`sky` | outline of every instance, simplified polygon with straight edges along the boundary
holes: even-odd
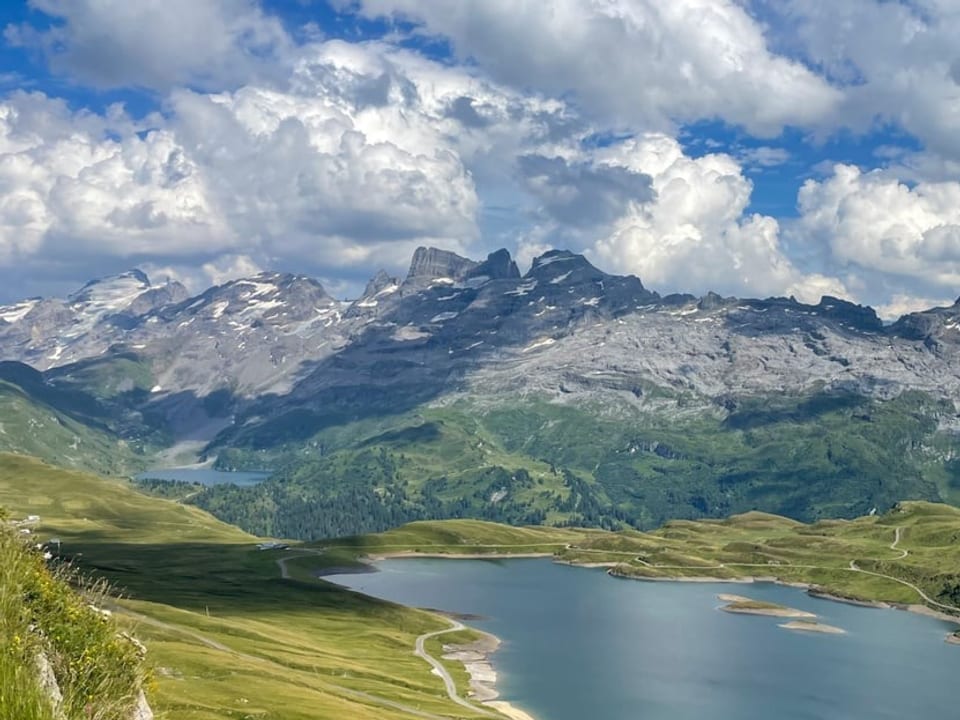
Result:
[[[579,251],[606,272],[636,274],[650,289],[756,297],[789,296],[811,303],[829,294],[876,307],[883,317],[954,302],[960,289],[960,2],[952,0],[247,0],[5,0],[0,15],[0,303],[37,295],[65,295],[92,278],[140,267],[156,281],[177,278],[195,290],[267,269],[315,275],[337,297],[356,296],[379,268],[402,276],[416,246],[432,245],[477,258],[505,246],[524,267],[550,247]]]

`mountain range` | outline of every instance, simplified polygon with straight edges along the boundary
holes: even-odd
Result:
[[[313,278],[271,272],[229,282],[193,296],[176,281],[155,285],[139,270],[91,282],[65,299],[30,299],[0,310],[0,406],[4,413],[0,447],[42,455],[57,462],[116,472],[198,458],[226,469],[270,469],[274,477],[255,488],[192,488],[189,500],[257,533],[306,537],[375,530],[416,518],[466,516],[514,522],[651,527],[670,517],[720,516],[754,507],[803,519],[855,516],[908,498],[960,502],[960,415],[960,304],[914,313],[885,325],[872,309],[827,296],[814,306],[788,298],[747,299],[655,293],[634,276],[603,273],[578,254],[553,250],[537,258],[524,275],[505,249],[477,262],[440,249],[420,248],[402,280],[379,272],[353,302],[337,301]]]

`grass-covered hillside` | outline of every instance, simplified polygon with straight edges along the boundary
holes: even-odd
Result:
[[[615,574],[626,577],[662,579],[693,577],[737,578],[758,577],[814,584],[835,595],[856,599],[927,605],[931,609],[960,614],[960,509],[940,504],[909,502],[899,504],[888,513],[849,520],[824,520],[809,525],[781,517],[753,512],[722,520],[674,521],[651,533],[628,532],[596,535],[558,553],[559,558],[573,562],[603,562],[613,564]]]
[[[0,718],[7,720],[129,720],[138,705],[147,674],[139,643],[122,632],[115,621],[101,608],[107,598],[104,584],[85,582],[72,570],[47,557],[31,543],[32,536],[21,533],[33,524],[17,522],[0,509]]]
[[[40,515],[32,536],[38,540],[61,539],[63,554],[88,573],[111,582],[124,598],[113,606],[114,617],[143,640],[156,683],[149,700],[161,718],[172,720],[211,720],[215,719],[300,720],[323,718],[386,720],[416,717],[470,718],[483,716],[448,700],[441,680],[412,652],[418,635],[447,627],[446,621],[432,614],[371,599],[312,578],[312,568],[341,562],[336,552],[327,557],[309,549],[258,551],[256,538],[217,520],[197,508],[143,495],[124,483],[53,467],[25,457],[0,454],[0,503],[18,517]],[[286,579],[282,578],[279,560],[289,561]],[[462,667],[456,677],[463,682]]]
[[[524,400],[491,406],[462,403],[397,415],[382,412],[366,418],[296,412],[276,419],[253,435],[232,434],[228,446],[218,447],[220,466],[231,468],[277,468],[275,477],[257,488],[216,487],[198,494],[193,501],[220,517],[256,532],[308,538],[376,531],[417,519],[469,517],[499,522],[651,529],[670,519],[718,517],[759,509],[806,521],[864,515],[874,508],[885,511],[902,499],[960,502],[960,472],[957,436],[943,430],[956,416],[952,405],[913,391],[884,402],[852,394],[728,398],[712,408],[673,397],[673,410],[642,413],[612,406],[582,406]]]
[[[13,362],[0,362],[0,450],[41,457],[62,466],[81,468],[105,474],[125,474],[141,469],[157,438],[146,438],[138,415],[106,404],[98,397],[64,383],[58,384],[26,365]]]
[[[447,556],[541,554],[572,564],[610,566],[613,576],[663,580],[690,578],[728,580],[757,578],[809,584],[829,594],[856,600],[922,605],[960,618],[960,508],[924,502],[904,502],[883,515],[870,515],[850,520],[826,520],[808,524],[779,516],[754,511],[719,520],[671,521],[651,532],[539,527],[514,527],[472,520],[420,521],[381,533],[322,541],[314,545],[330,561],[343,566],[362,557],[421,555]],[[317,558],[303,558],[302,563],[315,564]]]

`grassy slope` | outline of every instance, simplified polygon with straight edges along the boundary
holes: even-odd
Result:
[[[125,720],[130,717],[146,679],[140,649],[135,642],[122,635],[115,621],[98,610],[104,602],[104,583],[86,583],[63,565],[48,565],[39,552],[19,532],[20,528],[3,524],[0,528],[0,694],[0,717],[11,720],[52,720],[53,708],[41,690],[36,667],[36,658],[41,652],[56,677],[61,696],[58,716],[68,720]]]
[[[136,456],[124,442],[105,429],[92,427],[61,412],[56,408],[40,402],[26,394],[16,385],[0,380],[0,450],[24,453],[41,457],[54,458],[63,465],[94,469],[105,474],[115,474],[137,468],[141,465]]]
[[[416,635],[445,626],[430,614],[377,601],[314,580],[293,568],[293,580],[280,580],[276,553],[255,550],[254,538],[191,507],[141,495],[125,485],[77,472],[60,470],[23,457],[0,454],[0,503],[18,515],[41,514],[40,538],[60,537],[64,551],[83,567],[111,580],[127,597],[121,602],[139,636],[147,641],[158,682],[153,703],[170,718],[186,720],[232,717],[281,718],[406,718],[412,715],[381,703],[382,698],[446,717],[470,717],[472,713],[447,701],[441,683],[412,652]],[[311,561],[312,566],[336,560],[317,557]]]
[[[673,521],[651,534],[631,533],[596,537],[560,554],[563,559],[578,562],[616,562],[616,574],[645,578],[708,577],[733,578],[748,576],[774,577],[784,581],[814,583],[835,594],[855,599],[922,604],[922,598],[908,586],[877,575],[885,575],[916,585],[937,602],[960,608],[960,509],[938,504],[911,502],[902,504],[884,516],[863,517],[855,520],[829,520],[808,525],[761,513],[747,513],[722,521]],[[896,548],[892,548],[898,526],[902,537]],[[876,575],[851,570],[851,561],[857,567]]]
[[[960,509],[925,503],[907,503],[887,516],[805,524],[762,513],[749,513],[721,521],[673,521],[654,533],[583,531],[549,528],[517,528],[476,521],[420,522],[377,535],[333,540],[320,555],[315,547],[274,553],[253,550],[254,538],[191,507],[138,494],[125,485],[74,472],[59,470],[19,456],[0,455],[0,503],[20,514],[41,514],[41,535],[61,537],[65,550],[86,567],[110,579],[129,596],[122,604],[140,636],[147,640],[158,680],[154,703],[172,718],[403,718],[411,715],[383,703],[385,699],[446,717],[470,716],[470,712],[448,703],[437,680],[411,652],[416,635],[444,626],[432,615],[365,598],[310,578],[312,568],[355,562],[360,555],[404,552],[461,554],[545,552],[569,562],[617,564],[618,574],[649,577],[761,575],[821,584],[828,590],[848,597],[919,603],[918,594],[898,582],[849,570],[851,559],[860,568],[909,580],[940,602],[960,605]],[[290,580],[279,580],[276,557],[289,557]],[[898,526],[902,531],[898,547],[891,549]]]
[[[128,424],[117,408],[108,408],[100,398],[68,383],[60,384],[51,383],[42,375],[28,366],[14,362],[0,362],[0,451],[18,452],[44,458],[65,466],[85,469],[105,474],[126,474],[142,468],[149,445],[132,437],[125,439],[117,429]]]
[[[271,427],[270,443],[259,444],[256,434],[233,439],[250,445],[222,449],[221,462],[228,467],[278,467],[276,478],[255,489],[214,488],[199,495],[195,501],[218,516],[254,530],[307,538],[350,532],[369,532],[424,518],[471,517],[515,524],[538,522],[595,526],[655,528],[670,518],[721,517],[757,508],[809,521],[827,517],[857,517],[876,507],[885,510],[901,499],[960,501],[960,463],[951,460],[958,446],[956,437],[938,431],[938,419],[953,409],[920,393],[908,393],[885,403],[857,396],[816,394],[793,397],[742,397],[729,400],[729,413],[701,407],[644,413],[622,406],[585,407],[528,400],[482,407],[464,402],[395,416],[384,415],[325,426],[308,439],[284,441],[283,427]]]
[[[53,720],[52,710],[42,691],[34,670],[35,637],[28,630],[30,619],[24,611],[22,593],[26,578],[36,572],[35,564],[23,550],[21,542],[13,543],[13,536],[3,528],[0,528],[0,631],[0,717],[24,720]]]
[[[934,601],[960,609],[960,508],[924,502],[905,502],[884,516],[869,516],[851,520],[829,520],[808,524],[761,512],[749,512],[723,520],[672,521],[654,532],[516,528],[490,523],[463,520],[419,522],[379,534],[331,541],[324,546],[337,553],[341,564],[361,554],[378,555],[409,552],[458,555],[487,552],[500,553],[548,552],[561,561],[583,564],[604,563],[613,566],[615,574],[627,577],[666,579],[690,577],[733,579],[755,576],[820,585],[826,591],[847,598],[909,604],[924,604],[918,592],[888,576],[916,585]],[[862,571],[851,570],[851,562]]]

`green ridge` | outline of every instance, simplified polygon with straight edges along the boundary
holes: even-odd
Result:
[[[960,470],[954,467],[957,438],[939,430],[941,418],[955,416],[952,406],[913,391],[883,402],[854,395],[813,394],[804,396],[727,398],[724,409],[699,405],[647,413],[616,407],[573,405],[531,401],[486,406],[465,402],[396,416],[386,415],[324,427],[305,441],[299,440],[304,428],[275,419],[268,444],[262,436],[230,436],[230,445],[218,447],[220,467],[278,469],[273,479],[255,488],[215,487],[197,494],[192,501],[222,518],[254,531],[308,539],[381,530],[414,520],[467,517],[509,523],[652,529],[673,518],[721,517],[757,508],[807,521],[833,517],[854,518],[876,508],[883,512],[902,499],[960,502]]]

